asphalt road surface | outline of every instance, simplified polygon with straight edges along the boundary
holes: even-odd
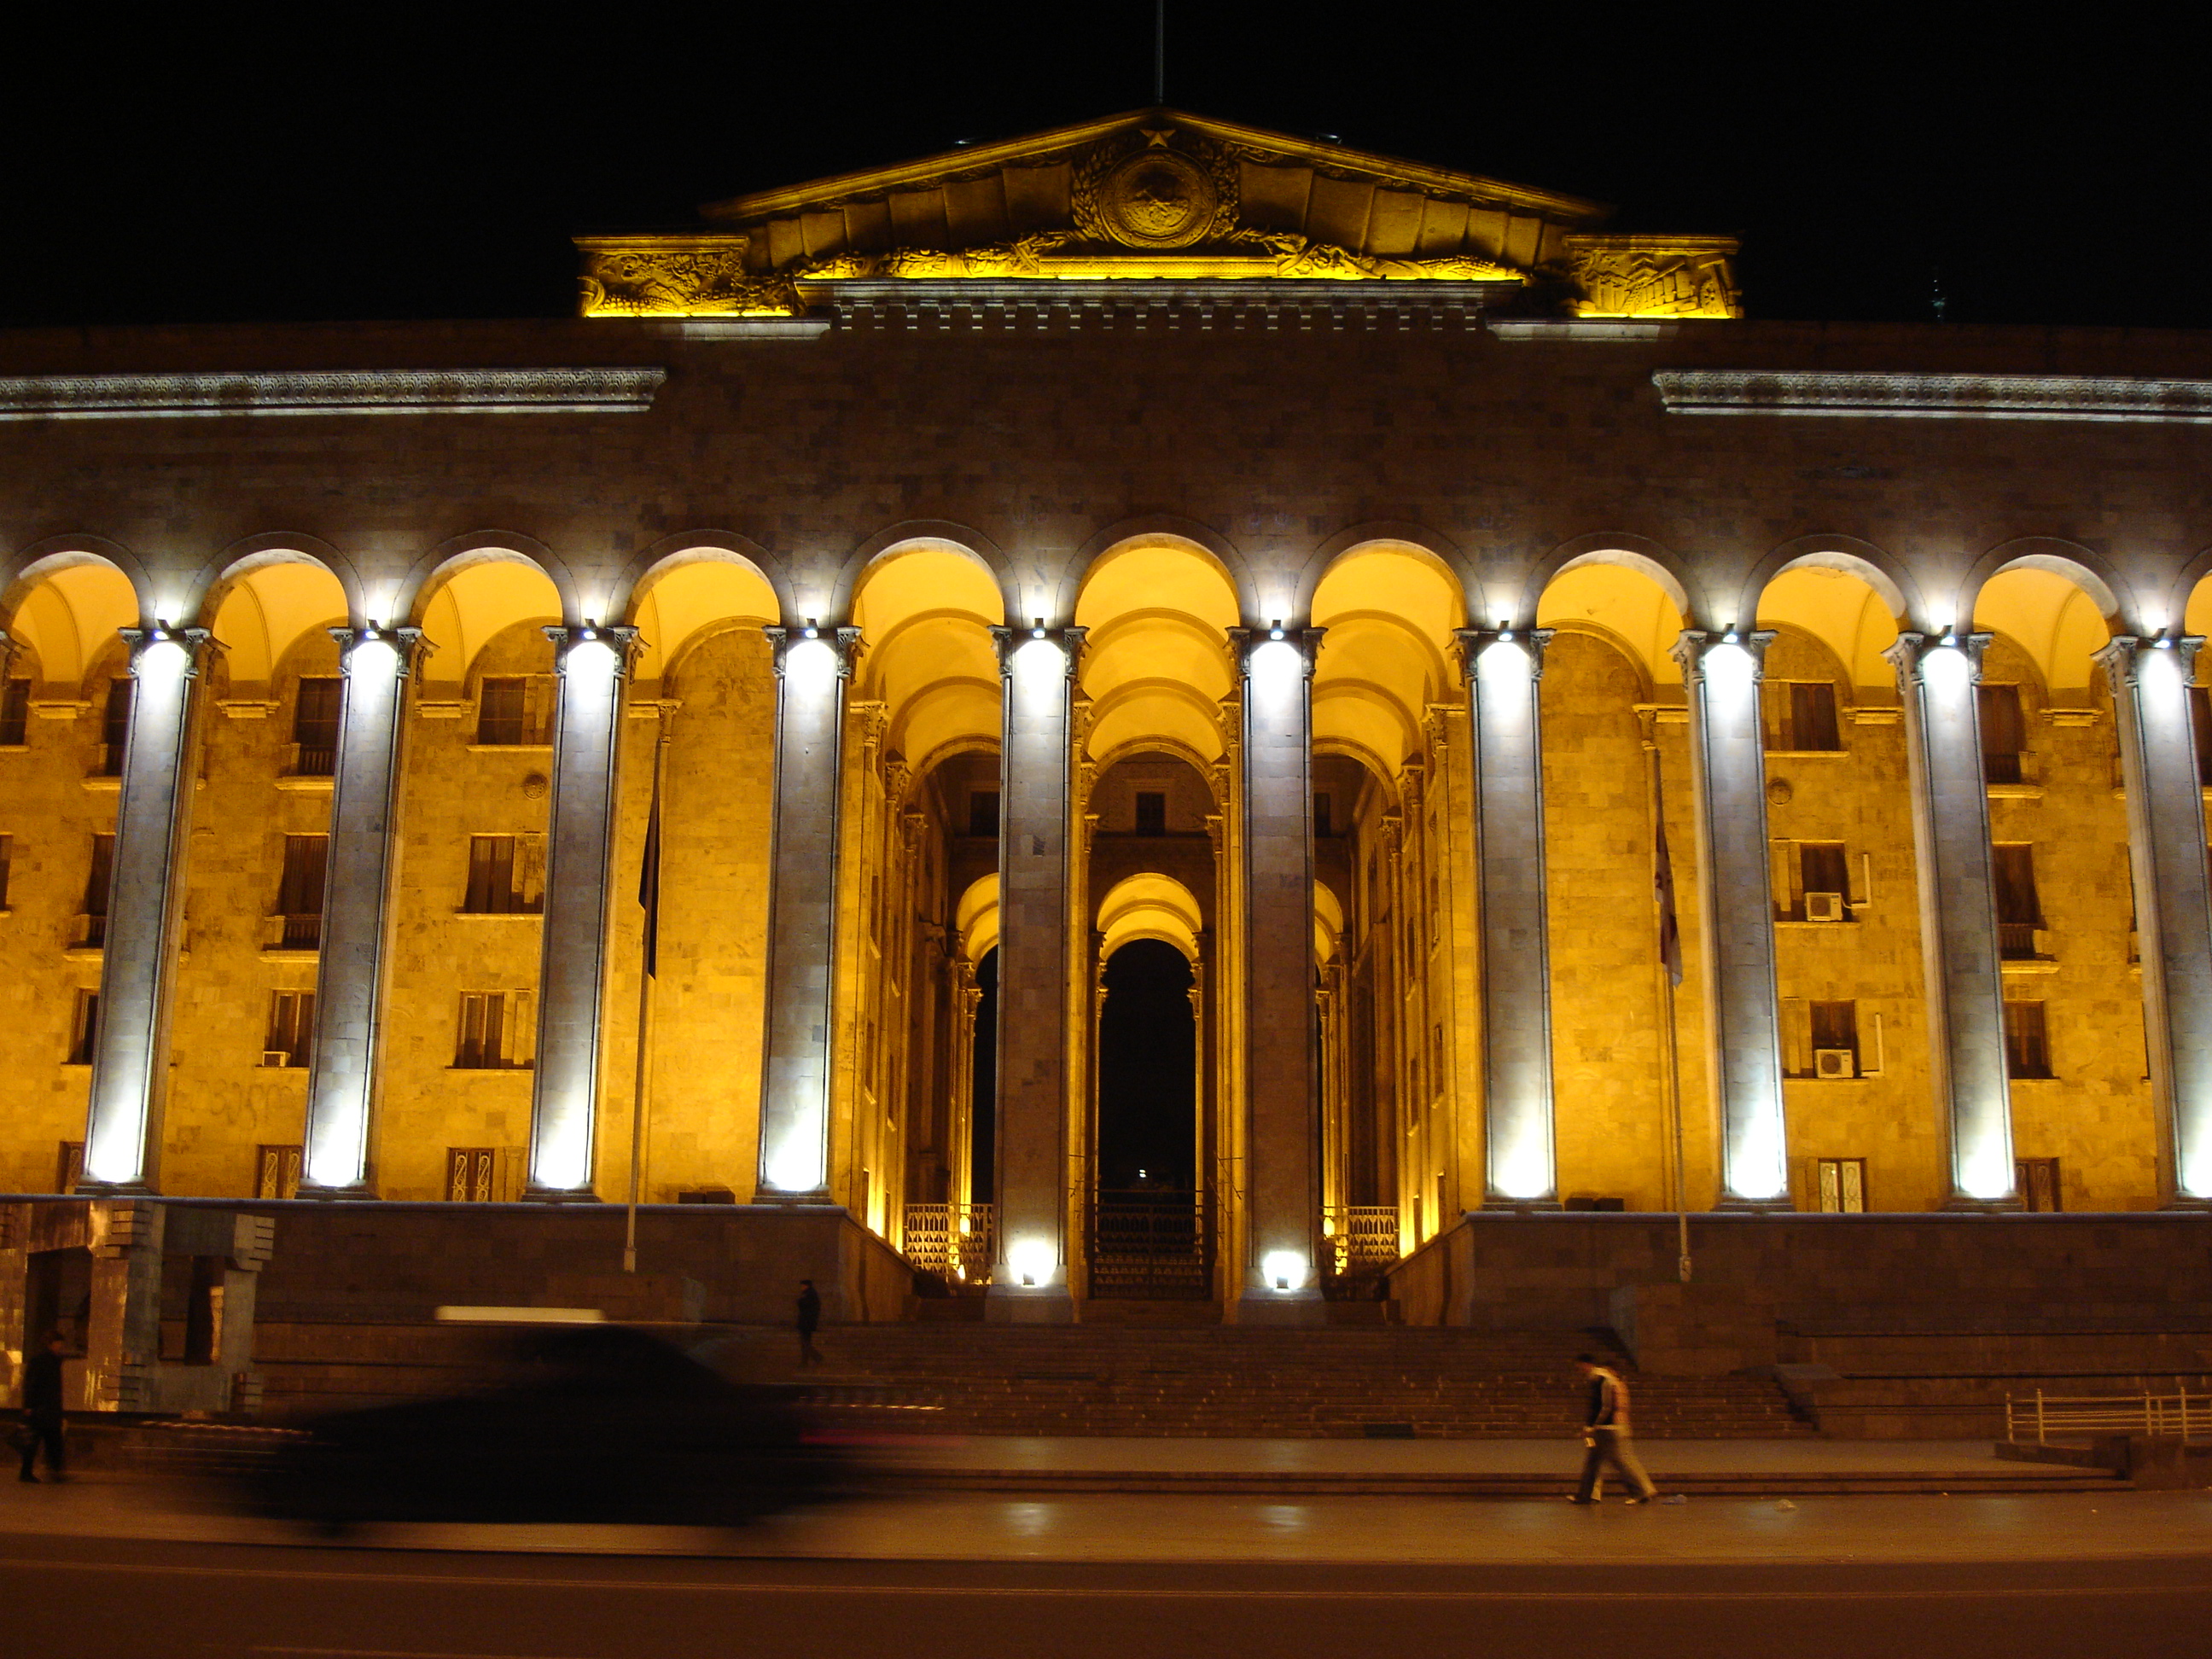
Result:
[[[641,1659],[666,1656],[1111,1656],[1358,1659],[1371,1655],[1638,1656],[1788,1655],[1790,1659],[2012,1659],[2053,1654],[2131,1659],[2212,1654],[2212,1565],[2191,1558],[2063,1563],[1445,1565],[909,1561],[525,1554],[191,1543],[21,1534],[0,1539],[0,1655],[234,1656],[283,1659]]]

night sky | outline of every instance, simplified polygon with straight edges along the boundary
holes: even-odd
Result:
[[[572,233],[686,227],[698,202],[1149,104],[1152,8],[1141,0],[1076,8],[991,4],[869,9],[470,6],[434,10],[46,8],[12,36],[0,199],[11,245],[0,324],[565,315],[574,305]],[[2199,107],[2206,31],[2153,8],[1533,7],[1178,3],[1170,3],[1167,101],[1188,109],[1584,195],[1619,205],[1614,228],[1738,234],[1751,313],[1767,318],[1929,321],[1939,282],[1951,321],[2199,326],[2212,285]]]

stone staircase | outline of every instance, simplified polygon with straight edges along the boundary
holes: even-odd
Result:
[[[921,1324],[841,1328],[824,1334],[825,1367],[805,1378],[814,1401],[851,1427],[1000,1435],[1519,1438],[1571,1435],[1580,1419],[1583,1395],[1571,1370],[1577,1352],[1594,1352],[1626,1367],[1607,1333],[1490,1334],[1429,1328],[1353,1329],[1052,1328]],[[1760,1377],[1680,1378],[1638,1376],[1632,1370],[1637,1432],[1647,1437],[1776,1437],[1812,1434],[1776,1383]]]

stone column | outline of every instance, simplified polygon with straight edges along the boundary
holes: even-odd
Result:
[[[1485,1120],[1486,1207],[1557,1208],[1540,693],[1544,651],[1553,630],[1462,630],[1458,635],[1469,688]]]
[[[998,1259],[987,1302],[987,1317],[1006,1322],[1062,1322],[1073,1319],[1066,1231],[1070,1058],[1073,681],[1085,629],[993,629],[1003,675],[996,1157]]]
[[[831,1065],[842,742],[846,696],[858,629],[821,629],[811,623],[802,629],[768,628],[778,683],[764,1036],[757,1203],[828,1203],[829,1191]]]
[[[1243,884],[1246,895],[1247,1092],[1246,1250],[1237,1319],[1241,1322],[1319,1323],[1324,1313],[1319,1286],[1319,1097],[1315,1034],[1310,684],[1322,629],[1232,630],[1242,678],[1243,736]]]
[[[401,779],[405,688],[422,643],[421,629],[334,629],[343,684],[331,826],[331,845],[317,979],[316,1026],[308,1087],[301,1192],[309,1196],[372,1196],[369,1164],[397,843],[395,830]]]
[[[1790,1200],[1759,696],[1764,651],[1774,636],[1771,632],[1711,634],[1685,630],[1672,653],[1685,674],[1694,801],[1709,1067],[1719,1107],[1721,1208],[1787,1210]]]
[[[84,1191],[153,1191],[156,1186],[167,1089],[169,1015],[182,924],[193,785],[194,686],[210,635],[203,629],[124,629],[134,681],[118,804],[86,1138]]]
[[[2149,1069],[2160,1128],[2159,1172],[2162,1199],[2168,1207],[2212,1207],[2212,898],[2208,893],[2203,799],[2190,690],[2202,636],[2115,637],[2098,655],[2112,685],[2127,804]]]
[[[617,777],[623,693],[636,631],[633,627],[549,627],[559,687],[554,738],[552,795],[548,833],[529,1180],[526,1197],[550,1200],[592,1199],[602,1021],[608,966],[610,894],[618,807]]]
[[[1947,1209],[2016,1208],[2003,1030],[2002,989],[1986,787],[1978,726],[1980,659],[1991,636],[1903,633],[1885,654],[1896,668],[1904,709],[1913,816],[1932,1080],[1950,1138],[1950,1185]]]

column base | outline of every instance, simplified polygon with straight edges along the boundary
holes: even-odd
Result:
[[[1522,1199],[1496,1195],[1485,1195],[1481,1206],[1483,1212],[1511,1214],[1559,1213],[1565,1211],[1564,1201],[1557,1196],[1540,1199]],[[1450,1222],[1437,1231],[1448,1231]]]
[[[1328,1304],[1316,1290],[1287,1292],[1253,1289],[1246,1291],[1234,1304],[1234,1322],[1240,1325],[1285,1327],[1319,1327],[1328,1323]]]
[[[1985,1214],[1993,1215],[2025,1212],[2025,1205],[2016,1195],[1996,1200],[1978,1199],[1966,1194],[1954,1194],[1940,1206],[1942,1212],[1958,1214]]]
[[[790,1208],[803,1207],[841,1207],[826,1188],[804,1192],[793,1192],[780,1188],[759,1187],[749,1202],[755,1206]]]
[[[325,1201],[380,1201],[380,1194],[366,1182],[339,1186],[321,1186],[301,1181],[295,1191],[295,1198],[301,1200]]]
[[[596,1192],[588,1188],[580,1190],[556,1189],[530,1185],[526,1187],[520,1195],[520,1201],[527,1203],[596,1205],[604,1202]]]
[[[81,1181],[69,1194],[73,1197],[105,1200],[151,1198],[160,1196],[158,1189],[148,1182],[139,1182],[106,1183]]]
[[[2161,1212],[2212,1213],[2212,1198],[2202,1198],[2176,1194],[2169,1196],[2159,1206]]]
[[[1064,1285],[1039,1288],[994,1285],[988,1287],[983,1308],[987,1323],[1052,1325],[1073,1324],[1077,1319],[1074,1300]]]
[[[1714,1212],[1740,1214],[1785,1215],[1796,1213],[1796,1206],[1788,1195],[1759,1200],[1724,1194],[1712,1207]],[[1673,1210],[1651,1213],[1674,1214]]]

